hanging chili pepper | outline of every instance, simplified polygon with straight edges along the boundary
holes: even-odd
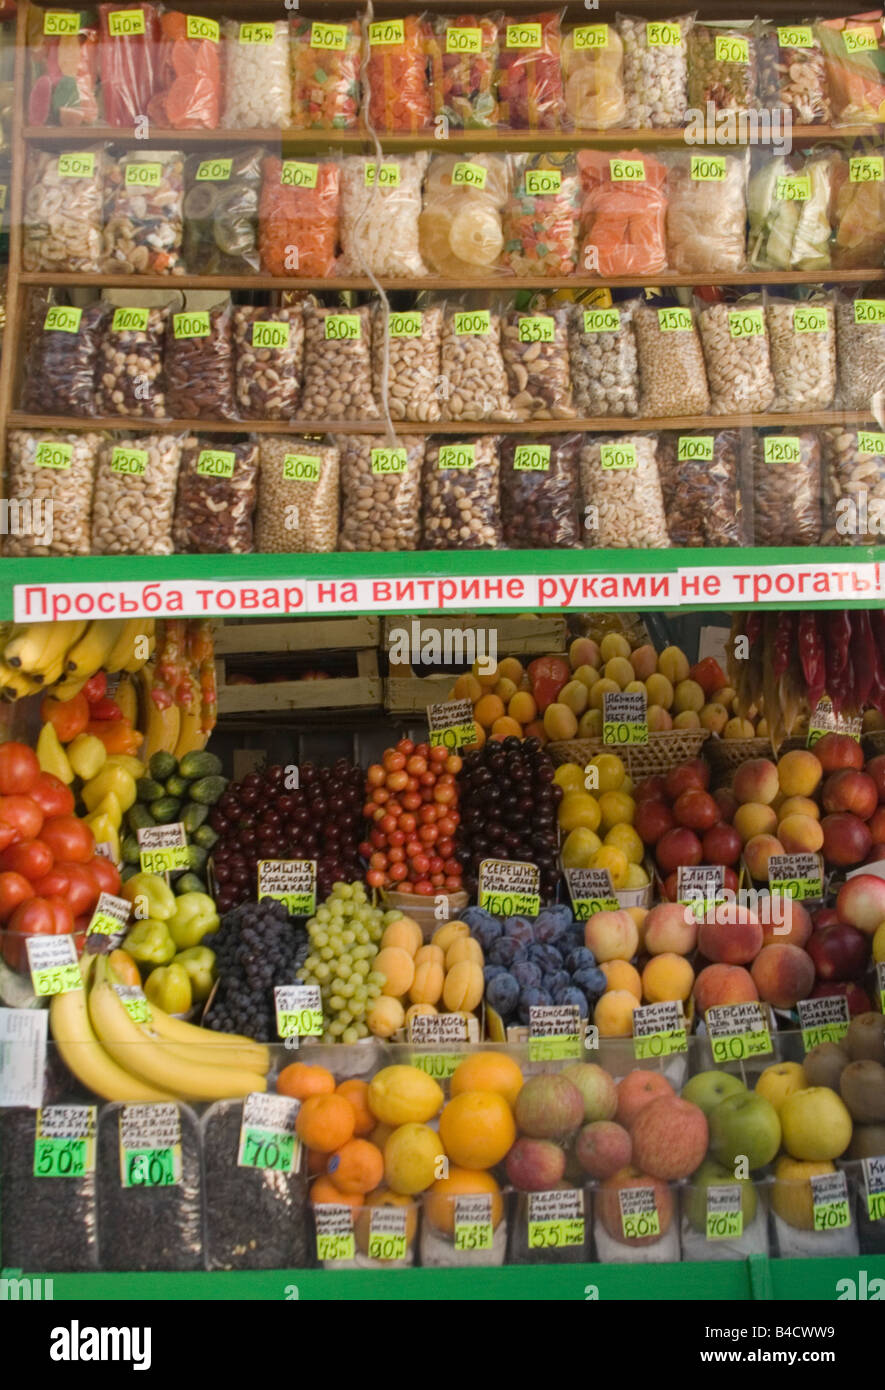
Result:
[[[826,687],[826,661],[824,644],[817,615],[813,610],[800,614],[798,629],[798,649],[803,674],[807,689],[807,698],[810,711],[814,711]]]
[[[848,612],[843,609],[826,613],[824,622],[826,639],[826,688],[835,713],[839,714],[851,698],[854,682],[853,668],[850,651],[852,630]]]
[[[788,668],[793,641],[795,624],[795,615],[789,611],[785,611],[778,616],[773,643],[773,673],[776,679],[782,678]]]
[[[880,669],[885,677],[885,610],[881,609],[868,610],[874,639],[877,647]]]
[[[763,630],[763,622],[762,615],[757,612],[752,612],[746,615],[744,623],[744,631],[749,643],[751,650],[761,638]]]
[[[854,678],[852,696],[852,706],[858,714],[866,707],[878,667],[878,654],[869,613],[867,610],[855,610],[850,615],[853,637],[851,648]]]

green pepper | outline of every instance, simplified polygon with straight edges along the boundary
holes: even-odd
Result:
[[[189,892],[172,899],[175,905],[174,913],[168,920],[169,930],[176,945],[180,950],[198,945],[206,934],[217,929],[219,920],[214,901],[209,895],[199,892]]]
[[[136,916],[143,906],[140,916],[167,922],[176,912],[176,898],[164,879],[156,875],[141,872],[126,881],[121,890],[121,895],[136,906]],[[143,904],[138,903],[138,898],[143,898]]]
[[[165,922],[149,918],[135,924],[126,935],[123,946],[135,960],[144,965],[158,966],[167,965],[173,958],[176,952],[176,947]]]
[[[190,977],[183,964],[173,963],[153,970],[145,981],[144,990],[149,1002],[168,1014],[184,1014],[188,1012],[193,1003]]]
[[[194,1000],[200,1003],[208,998],[215,980],[215,954],[210,948],[203,946],[195,946],[180,952],[175,956],[173,964],[183,966],[189,976]]]

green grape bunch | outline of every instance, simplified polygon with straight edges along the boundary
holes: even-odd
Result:
[[[366,1015],[382,991],[387,977],[372,968],[385,927],[402,915],[395,911],[384,912],[370,903],[363,883],[338,882],[307,924],[311,950],[299,972],[300,982],[319,986],[322,998],[324,1035],[347,1044],[355,1043],[369,1034]]]

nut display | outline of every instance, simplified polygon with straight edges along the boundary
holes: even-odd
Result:
[[[505,546],[516,549],[575,548],[581,546],[579,464],[582,436],[576,433],[503,437],[499,447],[501,508]]]
[[[339,451],[335,445],[317,440],[264,435],[260,441],[260,470],[257,511],[255,521],[256,545],[259,553],[327,553],[335,550],[338,537],[339,501]]]
[[[706,112],[710,103],[717,111],[742,112],[755,106],[757,73],[756,42],[752,26],[731,27],[694,23],[688,36],[688,106]]]
[[[817,297],[807,302],[767,299],[766,316],[769,333],[772,371],[777,389],[772,409],[776,411],[824,410],[832,405],[836,387],[836,335],[834,309],[830,298]]]
[[[507,314],[502,321],[501,334],[502,353],[509,384],[511,409],[518,419],[565,419],[574,417],[569,364],[568,331],[569,308],[564,306],[533,313],[516,310]]]
[[[710,401],[705,372],[703,354],[693,311],[688,308],[657,308],[641,303],[634,317],[641,383],[641,414],[649,416],[675,416],[710,413]]]
[[[247,419],[288,419],[296,412],[301,393],[304,349],[304,327],[302,307],[272,308],[260,306],[237,306],[233,313],[233,334],[235,357],[236,403],[240,415]]]
[[[108,312],[108,304],[97,302],[81,308],[55,304],[46,309],[42,325],[34,334],[29,354],[24,390],[23,409],[46,414],[66,414],[87,418],[95,414],[94,381],[101,339]]]
[[[158,419],[166,416],[164,361],[165,331],[169,311],[165,308],[120,307],[113,310],[105,326],[100,348],[96,384],[96,402],[98,415],[142,416]]]
[[[875,451],[883,436],[877,432],[838,426],[826,426],[820,432],[823,455],[826,530],[820,541],[824,544],[877,545],[881,538],[881,518],[885,511],[885,455]],[[867,519],[867,525],[859,524],[862,517]]]
[[[659,436],[657,455],[666,515],[666,525],[672,545],[685,548],[741,545],[745,543],[740,484],[741,458],[740,432],[736,430],[721,430],[714,432],[697,431],[682,433],[664,432]]]
[[[165,360],[167,407],[171,416],[185,419],[235,419],[234,398],[234,356],[231,326],[232,311],[228,302],[206,311],[171,312],[168,319]]]
[[[88,146],[75,152],[50,152],[34,149],[30,150],[27,163],[23,218],[22,266],[25,271],[79,272],[96,273],[101,269],[102,235],[102,168],[104,156],[102,146]]]
[[[690,15],[659,23],[649,23],[642,19],[618,15],[617,26],[624,50],[623,68],[626,110],[625,125],[631,129],[647,127],[678,127],[684,124],[687,105],[687,40],[693,21]]]
[[[205,151],[192,155],[185,163],[185,193],[183,205],[183,261],[189,274],[247,273],[258,268],[258,221],[263,149],[257,145],[240,149],[236,148],[207,157]]]
[[[10,432],[7,487],[10,497],[31,508],[30,530],[18,529],[12,523],[4,540],[4,554],[14,557],[89,555],[90,551],[90,516],[97,455],[103,437],[96,433],[52,433],[18,430]]]
[[[820,441],[816,431],[796,429],[782,432],[755,431],[752,439],[753,485],[753,544],[766,546],[818,545],[821,532],[821,454]]]
[[[253,552],[253,513],[256,505],[258,474],[258,443],[253,441],[238,443],[226,436],[220,439],[190,435],[183,440],[173,530],[175,553],[244,554]]]
[[[759,300],[742,299],[736,303],[714,303],[700,310],[698,320],[711,398],[711,407],[714,414],[743,413],[764,413],[774,400],[775,385],[771,370],[769,344],[764,311]]]
[[[256,42],[255,25],[238,21],[226,21],[222,25],[226,58],[225,104],[222,123],[227,129],[280,128],[288,126],[291,120],[292,106],[288,22],[281,20],[261,28],[272,31],[269,42]]]
[[[304,383],[301,411],[304,418],[312,420],[378,419],[379,409],[372,391],[371,328],[372,312],[368,305],[345,310],[306,304],[303,309],[305,342]]]
[[[670,541],[667,530],[661,485],[656,457],[657,438],[652,435],[625,435],[586,437],[580,453],[581,486],[585,505],[585,526],[588,548],[622,548],[653,549],[669,547]]]
[[[729,273],[742,270],[745,264],[747,163],[744,155],[696,154],[679,152],[670,158],[668,172],[668,199],[666,213],[667,263],[672,270],[692,274],[708,272]]]
[[[831,123],[832,115],[826,72],[826,65],[819,35],[814,26],[791,26],[786,27],[764,26],[758,40],[759,87],[760,105],[767,110],[790,110],[795,121],[800,124]]]
[[[425,452],[423,477],[424,529],[423,537],[425,549],[499,549],[503,543],[500,506],[498,436],[482,435],[456,441],[444,440],[428,441]]]
[[[372,326],[372,363],[375,394],[379,401],[386,399],[391,419],[424,422],[438,421],[441,414],[440,394],[442,307],[436,306],[400,313],[387,311],[382,304],[374,307]],[[387,332],[387,371],[386,398],[384,388],[385,328]]]
[[[167,434],[128,437],[124,442],[113,439],[102,442],[96,468],[92,518],[91,552],[96,555],[167,555],[174,552],[172,531],[181,447],[181,437]]]
[[[422,205],[422,181],[430,157],[425,152],[412,155],[378,160],[358,156],[346,157],[341,162],[340,219],[341,256],[338,273],[350,275],[372,273],[379,276],[414,277],[426,274],[419,246],[419,221]]]
[[[442,418],[457,420],[512,420],[514,415],[509,402],[508,380],[501,350],[501,318],[492,310],[464,310],[448,308],[442,328],[441,363],[443,395]]]
[[[845,409],[870,409],[875,395],[885,389],[885,322],[879,318],[879,300],[839,298],[836,304],[839,403]]]
[[[424,437],[410,436],[391,444],[376,436],[343,436],[340,442],[342,509],[339,549],[343,551],[411,551],[418,548],[421,532],[421,477],[425,446]]]
[[[105,157],[103,252],[103,269],[111,274],[182,274],[181,255],[183,228],[183,188],[184,160],[181,152],[151,149],[139,151],[129,151],[116,160]]]
[[[570,367],[574,404],[579,415],[585,417],[613,417],[636,416],[639,406],[639,384],[637,352],[633,321],[640,300],[632,300],[607,307],[590,307],[578,304],[571,311],[569,322]]]

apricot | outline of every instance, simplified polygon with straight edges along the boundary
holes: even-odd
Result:
[[[544,712],[543,719],[543,726],[548,738],[553,741],[571,740],[577,734],[578,722],[574,713],[567,705],[557,702],[549,704]]]
[[[806,815],[796,814],[787,816],[781,820],[777,828],[777,837],[782,843],[786,853],[816,852],[822,848],[824,836],[820,821]]]
[[[454,684],[452,694],[452,699],[468,699],[474,704],[480,699],[483,693],[483,689],[476,677],[469,673],[459,675]]]
[[[508,703],[507,712],[508,716],[523,725],[530,723],[535,719],[537,712],[537,705],[532,695],[525,691],[517,691]]]
[[[581,716],[587,707],[589,696],[588,687],[576,679],[567,683],[559,693],[558,701],[568,707],[574,715]]]
[[[498,664],[498,674],[500,679],[506,679],[512,681],[517,687],[522,679],[525,673],[522,663],[516,657],[507,657]]]
[[[366,1023],[373,1035],[387,1039],[404,1026],[405,1018],[403,1007],[399,1000],[389,995],[383,995],[374,1001],[371,1008],[366,1016]]]
[[[671,708],[674,698],[674,686],[664,674],[654,673],[645,681],[649,705],[658,705],[667,711]]]
[[[673,729],[690,729],[697,730],[701,728],[700,719],[698,713],[693,710],[682,710],[677,714],[673,720]]]
[[[744,857],[750,873],[754,880],[762,883],[768,879],[768,863],[771,856],[784,854],[784,848],[782,844],[775,836],[768,834],[757,834],[744,844]]]
[[[579,736],[583,738],[601,737],[603,724],[602,708],[594,708],[586,711],[579,722]]]
[[[637,678],[644,681],[657,671],[657,654],[654,647],[650,644],[644,644],[633,651],[630,655],[629,659]]]
[[[473,961],[462,960],[455,964],[448,972],[445,978],[443,992],[443,999],[446,1009],[451,1012],[463,1011],[471,1012],[480,1004],[484,990],[484,978],[482,966]]]
[[[819,761],[811,750],[795,749],[784,754],[777,763],[777,772],[781,789],[786,796],[795,796],[812,797],[823,777],[823,770]]]
[[[811,817],[816,820],[820,820],[821,815],[818,803],[809,797],[799,796],[787,796],[778,808],[778,813],[782,820],[792,815],[801,815]]]
[[[674,708],[680,713],[684,711],[693,711],[698,714],[705,704],[705,695],[701,686],[695,681],[688,679],[682,679],[674,688]]]
[[[688,678],[690,666],[687,658],[680,648],[673,646],[668,646],[660,654],[658,660],[658,672],[666,677],[674,685]]]
[[[647,709],[647,721],[650,732],[662,732],[671,730],[673,726],[673,720],[667,710],[656,704],[650,704]]]
[[[434,1016],[439,1013],[435,1005],[428,1003],[413,1003],[405,1010],[405,1022],[406,1026],[415,1016],[427,1015]]]
[[[618,683],[604,676],[596,682],[590,690],[589,696],[590,706],[601,711],[604,707],[604,694],[620,693],[621,688]]]
[[[381,948],[396,947],[407,951],[413,959],[423,943],[423,935],[421,927],[412,919],[405,916],[391,923],[386,927],[381,939]]]
[[[623,688],[636,677],[634,668],[628,658],[617,656],[607,661],[604,670],[605,678],[616,682],[619,688]]]
[[[597,667],[587,664],[583,664],[574,671],[574,679],[579,681],[586,686],[589,691],[592,687],[600,678],[600,672]]]
[[[751,721],[745,718],[735,717],[729,720],[723,732],[723,738],[730,740],[744,740],[754,738],[756,732]]]
[[[620,632],[609,632],[604,635],[599,646],[600,655],[603,661],[607,661],[615,657],[629,658],[631,650],[629,640]]]
[[[728,722],[729,716],[728,711],[725,706],[717,701],[705,705],[700,713],[699,720],[701,727],[717,734],[722,734]]]
[[[752,838],[761,835],[771,835],[776,831],[778,822],[777,813],[769,806],[751,802],[747,802],[737,808],[732,823],[745,845]]]
[[[584,665],[598,667],[601,660],[601,654],[597,643],[588,637],[579,637],[572,641],[569,648],[569,661],[573,671]]]
[[[458,937],[447,950],[445,958],[445,965],[447,970],[451,970],[453,966],[462,961],[470,961],[482,967],[484,963],[483,951],[478,941],[472,937]]]
[[[429,1003],[436,1004],[442,995],[445,979],[444,967],[436,961],[423,961],[415,966],[414,978],[409,991],[409,998],[412,1003]]]
[[[633,693],[647,695],[644,682],[634,679],[629,682],[624,688],[626,693]]]
[[[632,1021],[634,1010],[640,1006],[633,992],[621,989],[604,993],[595,1004],[593,1019],[601,1037],[632,1037],[633,1027]]]
[[[373,969],[385,975],[386,981],[383,987],[383,993],[397,998],[404,995],[411,987],[415,972],[415,966],[413,958],[409,951],[397,946],[388,946],[379,951],[373,962]]]
[[[606,992],[617,990],[626,990],[633,994],[639,1003],[642,998],[642,986],[639,972],[627,960],[616,959],[602,963],[600,967],[606,979]]]
[[[495,720],[489,732],[492,739],[499,741],[512,736],[521,738],[523,731],[522,724],[517,720],[505,715]]]
[[[416,968],[422,964],[437,964],[443,969],[445,965],[445,951],[437,945],[433,944],[428,944],[419,948],[415,956],[415,964]]]
[[[436,928],[433,933],[431,939],[432,945],[436,947],[444,954],[456,939],[470,937],[470,928],[466,922],[455,919]]]
[[[486,730],[490,730],[494,722],[505,714],[505,704],[495,693],[487,692],[477,701],[474,707],[474,720]]]
[[[695,978],[693,968],[683,956],[672,953],[662,953],[651,958],[643,969],[641,980],[643,995],[648,1004],[674,1000],[687,1000],[691,993]]]

